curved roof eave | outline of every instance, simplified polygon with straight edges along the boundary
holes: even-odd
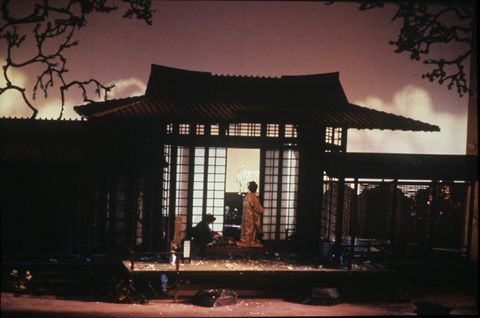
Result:
[[[246,120],[264,122],[280,122],[296,124],[303,123],[308,123],[320,125],[358,129],[369,129],[415,131],[440,131],[440,127],[406,117],[366,108],[354,104],[342,105],[335,107],[326,108],[299,107],[295,108],[277,107],[272,103],[250,102],[223,100],[202,100],[194,98],[163,98],[158,96],[152,97],[141,96],[132,98],[107,101],[102,103],[97,102],[75,107],[77,113],[90,119],[107,119],[111,118],[133,120],[152,120],[168,122],[190,123],[194,122],[203,123],[234,123]]]
[[[240,121],[278,123],[306,124],[361,129],[381,129],[411,131],[441,131],[438,126],[397,115],[371,109],[349,103],[339,79],[339,73],[286,76],[271,78],[257,77],[213,75],[209,73],[177,69],[153,64],[145,96],[91,103],[87,105],[73,107],[83,117],[97,120],[112,118],[130,120],[151,120],[165,122],[196,123],[236,123]]]

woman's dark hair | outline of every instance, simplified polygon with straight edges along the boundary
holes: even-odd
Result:
[[[258,187],[258,184],[257,186],[256,182],[253,181],[248,184],[248,188],[250,192],[255,193]]]
[[[205,221],[209,223],[213,223],[216,219],[213,215],[209,214],[207,214],[205,218]]]

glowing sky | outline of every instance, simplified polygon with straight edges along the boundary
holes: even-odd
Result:
[[[466,142],[466,120],[468,97],[459,97],[456,91],[422,79],[420,75],[430,70],[424,64],[409,59],[408,53],[394,54],[394,47],[387,43],[397,38],[401,21],[390,22],[396,12],[393,6],[361,12],[356,3],[338,3],[328,6],[321,2],[258,2],[152,1],[155,12],[152,27],[139,20],[126,20],[121,18],[124,6],[121,2],[115,3],[121,10],[108,14],[94,14],[89,17],[87,27],[80,29],[76,36],[80,43],[68,53],[68,80],[94,78],[106,84],[115,83],[116,87],[109,98],[120,98],[143,94],[149,77],[151,64],[155,64],[225,75],[268,76],[295,75],[340,72],[340,79],[349,102],[416,119],[440,126],[441,133],[349,130],[348,151],[365,152],[464,154]],[[30,117],[31,112],[17,96],[4,94],[0,99],[0,116]],[[39,118],[57,118],[60,110],[59,96],[52,94],[45,100],[41,95],[33,104],[39,108]],[[82,103],[80,90],[71,89],[67,96],[66,118],[77,118],[72,106]],[[35,77],[32,69],[16,71],[13,75],[14,82],[31,86]],[[439,46],[434,57],[458,55],[462,48],[456,44]],[[30,1],[17,1],[15,9],[20,15]],[[6,55],[3,42],[0,52],[2,65]],[[23,51],[19,50],[14,58],[23,58]]]

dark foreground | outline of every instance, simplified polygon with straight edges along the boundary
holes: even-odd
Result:
[[[306,263],[297,255],[265,249],[257,250],[230,248],[207,250],[206,255],[195,256],[191,265],[183,265],[179,272],[155,258],[140,258],[135,264],[135,271],[129,270],[128,257],[114,260],[87,258],[79,258],[75,260],[57,260],[18,262],[2,262],[2,280],[1,311],[2,317],[215,317],[310,316],[404,316],[435,313],[420,309],[420,303],[448,309],[450,315],[478,316],[478,266],[465,266],[459,261],[446,262],[444,258],[430,262],[402,262],[384,263],[382,259],[357,259],[351,271],[345,267],[332,267]],[[196,301],[195,295],[198,290],[221,287],[233,289],[238,296],[236,303],[213,308],[200,306]],[[133,279],[138,289],[144,282],[144,287],[157,284],[145,301],[137,297],[132,297],[132,303],[114,303],[109,295],[118,286],[118,282]],[[32,271],[33,280],[30,292],[17,293],[5,289],[4,278],[12,271],[9,267]],[[341,296],[341,301],[332,306],[309,301],[312,287],[336,287]],[[162,292],[160,281],[162,272],[167,274],[171,286]],[[171,284],[178,279],[182,280],[175,298]]]
[[[332,306],[324,306],[306,305],[286,299],[270,298],[246,298],[240,297],[235,305],[212,308],[197,306],[191,298],[180,299],[177,303],[173,303],[171,299],[153,299],[147,304],[117,304],[108,302],[106,297],[91,297],[81,296],[69,297],[53,296],[17,295],[10,293],[1,293],[1,311],[2,317],[240,317],[291,316],[404,316],[417,315],[414,302],[419,300],[446,306],[453,308],[449,315],[466,315],[473,316],[478,315],[478,310],[475,306],[475,296],[459,289],[451,288],[419,288],[413,290],[412,301],[405,303],[389,303],[385,302],[369,303],[343,303]]]

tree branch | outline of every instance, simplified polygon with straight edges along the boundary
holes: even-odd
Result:
[[[18,86],[12,85],[7,85],[7,87],[1,88],[0,89],[0,95],[6,92],[6,91],[13,90],[17,91],[21,93],[22,97],[27,105],[32,111],[33,113],[31,117],[31,119],[35,119],[38,113],[38,110],[34,107],[32,106],[27,97],[25,93],[25,89]]]
[[[466,43],[469,47],[458,57],[447,60],[443,59],[438,60],[434,59],[428,59],[424,60],[424,64],[434,66],[432,71],[422,75],[422,78],[425,78],[432,82],[436,79],[441,84],[448,82],[448,90],[455,86],[460,97],[464,94],[472,92],[466,79],[464,64],[472,53],[473,39],[473,20],[476,14],[473,10],[473,0],[469,1],[464,1],[459,4],[453,1],[446,1],[440,11],[433,13],[429,10],[428,1],[409,2],[393,1],[391,3],[396,4],[398,9],[393,18],[392,21],[399,19],[404,21],[397,40],[388,42],[392,45],[396,46],[395,53],[409,52],[412,60],[420,60],[422,56],[430,54],[432,50],[432,45],[442,43],[446,44],[451,42]],[[443,18],[453,12],[460,21],[470,21],[470,26],[465,26],[455,25],[449,26],[441,21]],[[384,7],[384,1],[359,1],[361,11]],[[454,70],[447,71],[444,67],[448,65],[452,66]]]
[[[60,6],[51,6],[48,0],[43,0],[35,3],[30,14],[20,18],[14,17],[10,14],[9,8],[10,0],[4,0],[0,7],[3,25],[0,25],[0,40],[6,41],[7,45],[6,63],[3,67],[3,74],[6,86],[0,88],[0,95],[9,90],[14,89],[22,93],[23,100],[33,112],[32,118],[36,117],[38,110],[32,105],[23,88],[14,85],[8,75],[8,69],[13,68],[20,68],[35,64],[43,65],[43,69],[38,76],[33,88],[32,100],[36,98],[37,91],[41,89],[46,99],[50,89],[54,88],[54,78],[58,78],[61,83],[60,90],[62,103],[59,119],[62,118],[65,108],[65,92],[72,86],[80,86],[84,101],[92,101],[88,99],[86,87],[92,83],[96,85],[96,95],[100,98],[103,90],[105,100],[108,93],[114,85],[106,86],[94,79],[86,81],[74,80],[67,83],[64,77],[68,71],[66,67],[67,61],[64,55],[64,51],[75,46],[79,43],[72,40],[77,29],[87,26],[87,15],[94,12],[107,13],[119,9],[114,5],[107,5],[107,0],[72,0],[61,2]],[[37,49],[35,57],[22,61],[14,61],[12,51],[15,48],[19,49],[26,40],[27,34],[20,35],[18,25],[32,26],[33,36]],[[130,5],[123,17],[128,18],[136,17],[151,25],[151,19],[154,12],[151,8],[151,0],[121,0]],[[47,42],[60,39],[60,43],[54,52],[46,53],[44,47]]]
[[[73,81],[67,84],[64,82],[60,89],[61,90],[62,106],[60,114],[60,119],[62,117],[65,109],[64,104],[65,106],[65,96],[64,92],[69,90],[68,89],[73,86],[78,86],[82,91],[82,95],[85,102],[94,102],[94,100],[89,99],[87,93],[87,86],[92,83],[96,85],[95,94],[101,99],[101,92],[104,91],[104,98],[106,101],[108,97],[108,93],[114,88],[114,84],[107,86],[103,85],[98,81],[94,79],[89,79],[91,80],[80,82],[82,81]]]

